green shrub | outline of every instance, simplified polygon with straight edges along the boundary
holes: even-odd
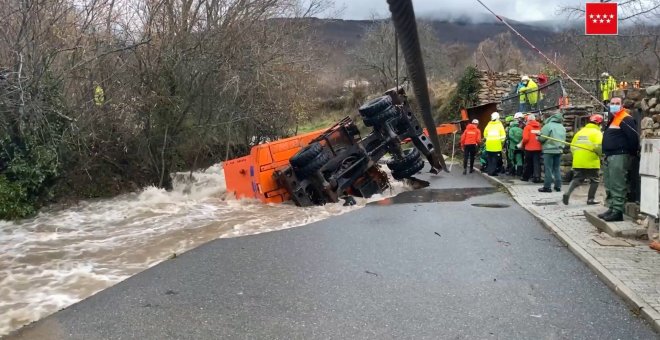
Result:
[[[27,190],[16,182],[10,182],[4,175],[0,175],[0,219],[5,219],[10,220],[22,218],[31,215],[35,213],[35,208],[28,198]]]
[[[470,66],[466,68],[463,74],[459,80],[457,86],[453,91],[449,99],[440,110],[440,114],[439,121],[446,121],[455,120],[460,118],[460,109],[470,107],[478,104],[478,93],[480,89],[479,72],[475,67]]]
[[[42,145],[33,147],[28,146],[18,148],[6,139],[2,144],[4,152],[2,161],[7,165],[0,175],[0,219],[15,219],[27,217],[34,214],[41,205],[52,198],[52,187],[58,174],[59,163],[55,150]]]

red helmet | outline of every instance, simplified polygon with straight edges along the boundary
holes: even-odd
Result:
[[[604,119],[602,115],[598,114],[592,114],[589,118],[589,120],[591,123],[600,124],[602,123]]]

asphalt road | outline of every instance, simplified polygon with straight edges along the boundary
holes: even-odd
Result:
[[[220,339],[394,339],[656,339],[657,335],[564,246],[506,194],[497,191],[478,174],[463,177],[457,169],[454,174],[430,179],[431,187],[304,227],[252,236],[214,241],[161,264],[15,333],[8,339]],[[502,204],[510,206],[499,208],[476,207],[471,204]]]

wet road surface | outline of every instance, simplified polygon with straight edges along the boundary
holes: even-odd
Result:
[[[391,338],[468,339],[656,339],[657,335],[588,269],[531,216],[503,193],[494,188],[477,174],[462,176],[457,168],[454,174],[428,178],[432,186],[414,195],[408,194],[300,228],[211,242],[143,272],[14,334],[9,339],[115,339],[120,338],[167,339],[265,338],[270,339],[387,339]]]

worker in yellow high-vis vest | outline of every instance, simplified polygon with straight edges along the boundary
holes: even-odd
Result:
[[[616,90],[618,86],[617,87],[617,82],[615,78],[608,73],[605,72],[601,74],[600,84],[601,98],[604,104],[608,104],[611,97],[611,92]]]

